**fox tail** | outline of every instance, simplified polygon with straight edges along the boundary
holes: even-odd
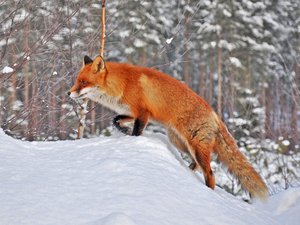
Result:
[[[238,147],[233,138],[222,121],[219,121],[219,131],[217,135],[217,141],[215,151],[217,154],[217,160],[224,164],[228,169],[229,172],[233,175],[240,181],[242,188],[249,192],[251,196],[264,200],[266,200],[269,194],[268,189],[265,183],[260,176],[251,165],[244,156],[239,150]]]

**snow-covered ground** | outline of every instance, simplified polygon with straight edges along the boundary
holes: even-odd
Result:
[[[203,183],[202,175],[191,172],[169,144],[164,136],[156,134],[150,134],[140,137],[119,136],[73,141],[45,142],[23,142],[12,138],[6,135],[0,129],[0,225],[8,224],[19,225],[23,224],[38,225],[46,224],[65,225],[69,224],[110,225],[245,225],[284,225],[295,225],[300,223],[300,189],[291,189],[271,197],[267,203],[260,203],[248,204],[238,199],[218,188],[214,191],[207,188]]]

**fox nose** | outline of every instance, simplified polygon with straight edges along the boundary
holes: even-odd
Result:
[[[71,92],[69,91],[68,90],[67,95],[70,96]]]

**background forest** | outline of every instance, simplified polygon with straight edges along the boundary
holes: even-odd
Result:
[[[300,0],[294,0],[162,0],[158,1],[144,0],[106,0],[106,33],[105,58],[109,61],[128,62],[158,69],[171,75],[184,82],[210,103],[227,124],[234,135],[241,149],[274,188],[285,188],[299,184],[300,148],[299,150],[300,130],[299,88],[300,82]],[[65,93],[72,86],[85,54],[93,57],[98,54],[101,25],[101,1],[87,0],[57,0],[49,1],[27,0],[0,0],[0,124],[5,132],[17,138],[25,140],[60,140],[76,138],[78,119],[76,112],[77,106]],[[98,105],[90,102],[85,137],[111,133],[109,127],[114,114]],[[231,176],[224,179],[223,186],[233,193],[240,192]],[[215,170],[223,169],[215,166]]]

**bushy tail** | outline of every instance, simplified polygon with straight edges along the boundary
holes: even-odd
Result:
[[[244,156],[239,150],[238,147],[233,138],[222,121],[219,121],[219,131],[217,139],[217,145],[215,151],[218,155],[217,159],[227,167],[229,172],[235,176],[240,181],[242,188],[249,192],[252,196],[263,200],[267,199],[268,195],[269,195],[267,186],[266,185],[260,176],[251,165]]]

